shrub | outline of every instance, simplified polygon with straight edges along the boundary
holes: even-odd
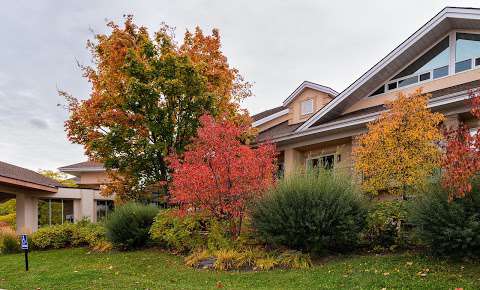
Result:
[[[411,208],[411,222],[416,225],[416,232],[419,238],[434,254],[442,256],[480,256],[480,182],[478,179],[473,182],[473,188],[469,195],[463,198],[459,198],[449,202],[448,199],[448,192],[441,185],[439,181],[432,182],[424,191],[413,204]]]
[[[5,227],[0,227],[0,254],[6,254],[19,252],[20,250],[19,236],[16,233],[12,228],[3,226]]]
[[[63,248],[71,246],[72,242],[72,237],[74,230],[74,224],[68,223],[64,223],[66,224],[43,227],[41,228],[30,236],[31,243],[34,248],[43,249],[54,249]]]
[[[252,211],[252,224],[262,239],[269,244],[286,246],[293,249],[306,251],[323,252],[328,250],[337,251],[349,249],[356,244],[358,235],[364,224],[366,209],[363,201],[353,185],[350,178],[331,171],[321,170],[319,171],[309,171],[305,173],[281,180],[274,189],[267,193],[264,198],[257,202]]]
[[[9,213],[11,214],[1,215],[0,218],[0,224],[5,223],[11,227],[15,228],[16,226],[16,213]]]
[[[224,249],[232,247],[232,243],[228,235],[225,230],[226,226],[212,218],[207,218],[199,214],[189,214],[184,216],[180,215],[174,210],[162,210],[156,217],[150,231],[152,239],[164,247],[182,253],[187,253],[197,249]]]
[[[383,250],[387,249],[392,250],[405,247],[407,243],[405,225],[407,217],[406,201],[393,200],[391,201],[383,201],[375,202],[373,206],[369,209],[366,220],[366,227],[362,233],[363,241],[369,247],[375,250]]]
[[[144,205],[137,203],[131,202],[116,208],[105,223],[107,239],[119,248],[125,250],[129,250],[142,247],[148,243],[150,236],[149,234],[150,228],[159,209],[151,205]]]
[[[40,249],[46,249],[71,247],[87,246],[93,249],[97,248],[100,244],[102,249],[108,248],[105,245],[106,240],[105,233],[105,228],[99,224],[94,224],[90,222],[81,221],[81,222],[75,224],[67,223],[60,225],[55,225],[41,228],[36,232],[32,234],[30,238],[32,245],[32,247]]]

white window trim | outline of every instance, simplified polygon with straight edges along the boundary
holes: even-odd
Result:
[[[313,113],[314,109],[314,103],[313,99],[309,99],[301,101],[300,106],[300,110],[301,116],[305,116]],[[307,102],[311,104],[310,110],[307,112],[304,111],[304,104],[308,103]]]

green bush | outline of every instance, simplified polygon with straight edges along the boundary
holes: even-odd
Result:
[[[162,210],[156,217],[151,229],[150,233],[153,240],[162,246],[171,250],[182,253],[187,253],[197,249],[213,249],[231,248],[231,243],[230,239],[226,233],[225,225],[213,219],[206,218],[199,214],[191,214],[183,216],[179,215],[175,210]]]
[[[107,237],[110,242],[119,248],[124,250],[128,250],[145,246],[148,242],[150,237],[149,233],[151,225],[152,225],[155,217],[159,209],[151,205],[144,205],[132,202],[121,206],[117,207],[109,217],[105,224]]]
[[[34,248],[43,249],[54,249],[63,248],[71,246],[72,242],[72,235],[74,231],[74,224],[68,223],[64,223],[66,224],[43,227],[41,228],[30,236],[31,243]]]
[[[333,251],[340,251],[351,249],[357,242],[359,233],[362,229],[365,221],[366,208],[362,198],[357,192],[350,178],[337,172],[322,170],[313,171],[280,180],[278,184],[260,200],[255,205],[252,210],[252,225],[262,239],[269,244],[286,246],[298,250],[318,252]]]
[[[404,248],[407,244],[407,232],[405,228],[407,217],[406,201],[396,200],[390,201],[382,201],[374,202],[373,206],[369,209],[366,220],[366,226],[362,234],[362,241],[370,248],[376,250],[383,250],[387,249],[392,250],[399,248]]]
[[[20,248],[19,237],[13,229],[9,227],[0,227],[0,254],[5,254],[16,253],[20,251]]]
[[[479,180],[475,180],[473,184],[473,190],[464,198],[448,201],[448,192],[441,185],[438,181],[432,183],[424,190],[420,193],[410,209],[411,211],[411,221],[416,227],[416,232],[420,241],[424,243],[434,254],[442,256],[469,256],[480,257],[480,184]]]
[[[68,223],[40,228],[37,232],[33,233],[30,237],[32,247],[39,249],[55,249],[69,247],[87,246],[93,248],[99,244],[105,242],[106,239],[105,234],[105,228],[101,225],[83,221],[75,224]]]

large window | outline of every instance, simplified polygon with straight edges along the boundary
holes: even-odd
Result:
[[[455,71],[456,73],[464,71],[470,69],[479,64],[480,60],[480,35],[476,34],[458,33],[456,35],[455,60]]]
[[[370,97],[403,87],[447,76],[451,74],[457,73],[469,70],[480,66],[480,34],[464,33],[452,33],[448,36],[446,37],[395,76],[388,82],[384,84],[369,95]],[[450,58],[451,52],[455,62],[450,64]],[[450,48],[450,35],[454,44]]]
[[[402,78],[407,76],[414,75],[419,75],[423,73],[429,72],[447,66],[446,73],[445,75],[448,75],[449,53],[449,39],[450,38],[446,37],[431,49],[402,71],[393,78],[394,79]],[[436,77],[440,77],[438,71]]]
[[[96,221],[99,222],[103,220],[108,217],[109,214],[113,211],[114,207],[113,201],[109,200],[97,200],[96,203]]]
[[[40,199],[38,203],[38,221],[39,227],[62,224],[66,222],[74,222],[73,200],[58,199]]]

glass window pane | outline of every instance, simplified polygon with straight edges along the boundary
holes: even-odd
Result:
[[[429,80],[430,78],[430,72],[426,72],[428,73],[421,74],[419,78],[421,82],[422,81]]]
[[[369,96],[373,96],[381,94],[385,92],[385,85],[384,87],[383,85],[374,92]]]
[[[397,88],[397,82],[392,82],[394,83],[389,83],[388,86],[388,90],[392,90]]]
[[[479,66],[480,64],[480,58],[476,58],[475,61],[475,66]]]
[[[322,165],[325,169],[330,170],[328,169],[333,169],[334,165],[334,155],[329,155],[327,156],[323,156],[322,159]]]
[[[465,60],[480,56],[480,34],[457,33],[456,38],[457,38],[456,43],[455,55],[457,63]]]
[[[440,68],[438,68],[433,70],[433,77],[434,79],[446,76],[448,75],[448,65]]]
[[[73,223],[74,221],[73,201],[74,200],[63,200],[63,210],[64,222],[69,222]]]
[[[304,115],[308,114],[313,113],[313,100],[311,99],[304,101],[301,104],[301,114]]]
[[[49,226],[50,224],[49,219],[50,221],[49,214],[49,200],[39,199],[38,204],[38,223],[39,227]]]
[[[51,202],[51,225],[58,225],[63,223],[62,208],[62,200],[54,199],[52,199]]]
[[[401,87],[413,84],[418,82],[418,76],[414,76],[412,77],[398,81],[398,86]]]
[[[418,74],[424,72],[430,71],[436,68],[444,66],[448,66],[449,62],[449,39],[450,38],[446,37],[431,49],[393,78],[394,79],[401,78],[410,75]]]
[[[468,60],[461,61],[456,63],[455,66],[455,71],[456,73],[471,69],[471,59],[466,59]]]

